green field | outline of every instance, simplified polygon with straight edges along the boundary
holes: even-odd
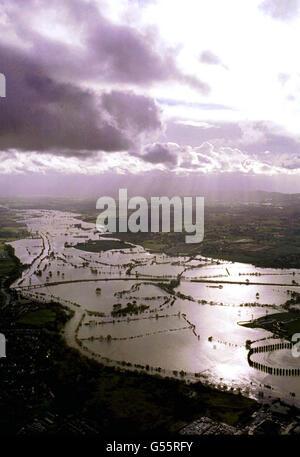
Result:
[[[204,234],[204,239],[201,243],[189,244],[185,242],[186,233],[172,231],[172,225],[170,233],[140,233],[116,233],[116,237],[134,244],[139,244],[154,252],[164,252],[170,255],[183,255],[194,256],[200,254],[204,256],[222,259],[236,262],[249,263],[263,267],[286,268],[300,268],[300,202],[296,200],[281,206],[275,205],[266,206],[262,204],[210,204],[205,207]],[[84,216],[83,220],[93,221],[92,215]]]
[[[89,240],[88,242],[84,243],[79,243],[73,247],[77,249],[88,252],[98,252],[110,250],[115,249],[119,250],[131,248],[132,247],[128,244],[124,242],[115,240]]]
[[[47,324],[55,322],[56,318],[56,313],[50,309],[41,309],[36,311],[30,312],[21,317],[18,321],[18,323],[26,325],[39,326],[43,326]]]
[[[269,331],[273,333],[281,338],[285,338],[290,340],[292,336],[296,333],[300,333],[300,313],[293,311],[292,312],[272,314],[267,316],[264,316],[246,324],[244,326],[252,328],[262,328]]]
[[[16,221],[17,214],[13,211],[6,209],[1,208],[0,213],[0,276],[7,275],[11,273],[18,265],[17,259],[13,256],[13,248],[5,244],[9,242],[26,237],[28,233],[25,226]]]
[[[16,263],[14,259],[12,258],[8,258],[2,259],[1,257],[0,262],[0,276],[4,275],[8,275],[16,266]]]

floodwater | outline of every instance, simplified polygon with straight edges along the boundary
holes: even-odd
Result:
[[[238,324],[269,314],[284,311],[282,306],[290,296],[290,291],[299,291],[300,270],[264,269],[250,265],[205,258],[200,255],[192,259],[188,257],[170,257],[164,254],[152,254],[140,247],[132,245],[128,249],[99,252],[85,252],[74,247],[77,243],[100,239],[101,235],[92,224],[80,221],[74,213],[44,210],[26,210],[18,212],[33,237],[11,243],[20,261],[29,266],[12,286],[23,296],[46,301],[57,301],[71,308],[75,315],[67,324],[65,330],[66,341],[87,355],[104,363],[135,369],[144,369],[153,374],[158,372],[164,376],[173,376],[193,381],[200,379],[224,389],[242,392],[247,395],[266,400],[275,397],[300,406],[300,385],[298,376],[275,376],[257,369],[249,365],[246,341],[251,340],[252,345],[263,345],[272,340],[272,334],[264,330],[247,328]],[[251,360],[273,368],[300,368],[300,358],[291,357],[291,350],[284,349],[253,355]],[[181,279],[180,284],[172,294],[160,284],[174,279],[179,275]]]

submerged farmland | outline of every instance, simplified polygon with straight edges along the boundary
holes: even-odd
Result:
[[[20,296],[47,302],[56,301],[70,308],[75,313],[64,329],[65,339],[69,345],[78,349],[85,355],[105,364],[128,369],[175,377],[193,382],[197,380],[214,385],[221,389],[235,391],[265,400],[276,397],[300,405],[300,388],[298,375],[299,359],[292,356],[289,344],[278,346],[278,340],[271,331],[244,325],[259,318],[287,312],[285,304],[293,292],[300,291],[300,271],[295,269],[280,269],[258,268],[253,265],[229,262],[198,256],[190,257],[186,256],[172,257],[165,254],[152,254],[142,247],[101,236],[93,224],[80,221],[76,214],[51,210],[19,210],[19,218],[26,224],[30,237],[11,243],[19,259],[27,268],[12,286]],[[249,358],[249,350],[260,346],[277,348],[271,351],[255,351],[252,362]]]

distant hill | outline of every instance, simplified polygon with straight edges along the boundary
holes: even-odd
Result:
[[[261,203],[284,204],[300,204],[300,193],[288,194],[277,192],[270,192],[257,190],[255,191],[250,191],[242,189],[238,191],[226,191],[219,189],[220,190],[208,192],[182,193],[181,196],[187,195],[191,196],[193,195],[204,196],[206,202],[212,203],[216,202],[229,203]],[[37,197],[1,198],[0,212],[7,210],[6,203],[9,208],[22,209],[36,208],[45,209],[54,209],[77,212],[92,212],[96,210],[96,201],[98,196],[78,199],[63,197],[59,198],[47,197]],[[176,194],[169,193],[161,194],[156,192],[153,196],[167,195],[171,197]],[[138,194],[149,199],[152,195],[148,192]],[[107,195],[117,198],[119,193],[113,192],[104,195]],[[129,198],[135,195],[131,192],[129,192],[127,197]]]
[[[244,191],[242,190],[238,192],[217,192],[209,193],[204,197],[211,202],[215,201],[230,202],[241,202],[248,203],[246,202],[261,203],[267,203],[269,202],[274,204],[295,203],[300,203],[300,193],[291,194],[287,194],[278,192],[271,192],[256,190],[258,191]]]

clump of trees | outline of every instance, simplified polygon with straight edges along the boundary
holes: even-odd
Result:
[[[129,302],[128,302],[126,306],[127,307],[122,308],[120,303],[113,306],[113,311],[111,312],[111,316],[114,317],[125,316],[129,314],[134,314],[136,315],[143,312],[150,307],[144,304],[138,305],[134,302],[133,303]]]

